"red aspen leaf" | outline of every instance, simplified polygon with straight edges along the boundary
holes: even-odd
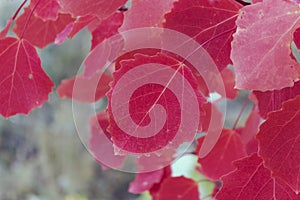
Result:
[[[70,13],[74,17],[90,15],[92,16],[96,16],[100,19],[104,19],[108,17],[115,12],[119,8],[123,6],[127,1],[128,0],[113,0],[115,1],[100,0],[94,1],[96,0],[75,1],[71,0],[57,0],[63,12]]]
[[[124,41],[121,35],[117,35],[112,37],[108,39],[103,40],[103,42],[102,42],[96,46],[94,48],[87,57],[84,62],[85,67],[84,76],[89,77],[93,75],[99,71],[102,71],[105,67],[108,62],[113,62],[115,58],[117,58],[120,53],[120,52],[123,47]]]
[[[71,79],[63,80],[59,87],[57,88],[57,92],[60,97],[62,98],[66,97],[72,99],[84,102],[95,102],[101,98],[105,96],[105,95],[109,90],[110,89],[109,84],[112,80],[112,76],[110,74],[104,73],[103,73],[101,77],[100,73],[96,73],[91,77],[84,77],[83,75],[72,78]]]
[[[262,0],[252,0],[253,5],[255,3],[262,2]]]
[[[294,33],[294,41],[298,49],[300,49],[300,28],[298,28]]]
[[[24,33],[23,38],[27,40],[32,44],[40,48],[42,48],[55,41],[55,39],[59,33],[60,33],[64,30],[66,26],[74,20],[69,14],[59,14],[57,19],[55,21],[51,20],[44,21],[40,18],[37,17],[33,15],[30,19],[26,29]],[[19,17],[18,17],[16,21],[16,25],[13,31],[19,36],[22,34],[27,17],[30,12],[30,8],[25,8],[25,12]]]
[[[70,39],[74,37],[77,33],[89,24],[94,20],[97,19],[95,16],[85,16],[81,17],[77,17],[75,21],[73,22],[73,26],[71,31],[68,36],[69,39],[70,37]]]
[[[264,167],[262,159],[255,154],[252,154],[251,156],[241,159],[235,162],[236,170],[222,177],[223,184],[220,191],[217,194],[216,199],[223,200],[234,200],[257,199],[262,200],[266,199],[277,200],[299,200],[300,196],[295,194],[290,188],[281,181],[276,179],[272,178],[270,171]]]
[[[221,84],[224,85],[225,93],[223,96],[230,99],[235,99],[238,93],[238,90],[234,88],[235,84],[235,79],[233,71],[228,68],[224,68],[221,72],[220,74],[222,79],[219,78],[219,74],[212,74],[210,78],[211,81],[209,83],[211,87],[210,90],[208,89],[206,84],[207,84],[203,78],[199,73],[195,72],[192,73],[194,73],[197,80],[199,90],[206,96],[209,96],[209,93],[215,92],[219,92],[217,93],[222,94],[222,91],[219,91],[220,89],[219,85]]]
[[[247,154],[250,155],[254,153],[258,152],[258,142],[256,138],[252,138],[246,145],[246,148],[245,146]]]
[[[92,152],[94,157],[97,161],[101,165],[103,169],[112,168],[117,168],[122,166],[124,162],[126,157],[123,156],[115,155],[114,150],[112,143],[110,134],[107,132],[107,128],[109,124],[107,113],[103,112],[100,112],[95,116],[90,119],[90,124],[91,136],[89,142],[89,146]]]
[[[267,90],[278,90],[287,87],[292,87],[297,80],[299,80],[300,66],[291,56],[291,43],[293,39],[293,33],[300,25],[300,19],[299,6],[293,2],[278,0],[265,0],[261,3],[258,3],[242,8],[239,17],[236,22],[238,28],[234,35],[234,39],[232,43],[231,59],[232,59],[236,75],[236,88],[240,89],[266,91]]]
[[[235,82],[234,78],[234,74],[233,71],[228,68],[223,69],[221,73],[221,75],[222,79],[221,79],[217,76],[212,75],[210,79],[211,80],[210,84],[211,88],[210,87],[211,91],[208,90],[207,86],[203,78],[193,67],[190,63],[186,62],[187,61],[183,58],[170,52],[165,52],[163,53],[175,59],[176,59],[181,62],[182,62],[188,66],[191,70],[197,81],[198,87],[198,88],[201,92],[204,95],[208,97],[210,92],[220,92],[218,93],[223,94],[221,93],[219,85],[222,84],[225,86],[226,97],[232,99],[233,99],[237,96],[238,90],[234,89]],[[116,63],[115,68],[117,71],[120,67],[120,61],[134,58],[134,55],[138,53],[151,56],[155,54],[161,52],[159,51],[161,50],[157,49],[145,48],[147,49],[140,49],[133,51],[129,52],[118,57]]]
[[[122,68],[113,74],[114,78],[111,91],[108,93],[109,103],[108,110],[110,118],[110,123],[109,131],[112,136],[113,143],[120,151],[140,154],[149,153],[160,150],[163,148],[176,148],[184,142],[191,142],[195,135],[199,126],[200,107],[204,101],[203,98],[197,90],[195,79],[190,71],[186,66],[174,59],[163,54],[159,54],[151,56],[136,54],[134,59],[121,61]]]
[[[120,31],[124,31],[136,28],[147,27],[162,27],[162,24],[164,20],[164,14],[168,12],[172,9],[174,0],[136,0],[132,2],[131,6],[128,11],[125,12],[124,17],[124,22],[120,29]]]
[[[170,149],[172,148],[168,149],[163,150],[165,151],[160,151],[159,154],[155,152],[142,155],[140,155],[136,158],[135,162],[138,167],[138,171],[136,172],[149,172],[155,170],[160,169],[163,167],[169,166],[175,159],[173,159],[178,157],[178,152],[179,154],[182,152],[178,151],[176,153],[176,149]]]
[[[8,37],[0,40],[0,114],[5,117],[9,117],[19,113],[27,114],[34,108],[41,106],[44,102],[48,100],[48,94],[51,92],[54,85],[51,80],[43,70],[41,67],[41,61],[34,47],[27,41],[23,39],[20,40],[15,38]]]
[[[194,180],[186,178],[182,176],[178,177],[170,177],[166,179],[162,182],[161,187],[158,194],[158,200],[171,200],[169,199],[176,200],[200,200],[200,194],[198,190],[198,185]]]
[[[267,117],[268,113],[274,111],[279,110],[282,106],[283,102],[293,98],[300,94],[300,81],[299,81],[295,83],[293,87],[287,87],[280,90],[266,91],[267,92],[255,91],[253,92],[256,97],[258,101],[259,112],[262,117],[265,118]]]
[[[166,21],[164,27],[176,30],[196,39],[199,44],[207,51],[214,60],[221,72],[227,65],[231,63],[230,56],[232,36],[235,30],[235,22],[241,5],[231,0],[218,1],[200,0],[180,0],[174,3],[174,7],[171,12],[165,15]]]
[[[247,143],[253,138],[254,138],[256,134],[257,134],[259,130],[259,126],[260,124],[261,118],[259,114],[258,110],[256,106],[253,106],[252,110],[245,124],[245,126],[240,129],[242,130],[239,130],[241,137],[242,141],[246,144]]]
[[[237,97],[238,91],[238,90],[234,88],[235,84],[235,77],[233,71],[228,68],[226,68],[221,71],[221,74],[225,88],[226,93],[226,97],[231,99],[235,99]],[[216,92],[218,92],[217,89]]]
[[[106,38],[108,38],[118,33],[118,30],[121,25],[122,25],[124,17],[123,13],[117,12],[119,13],[115,13],[106,19],[101,22],[92,32],[92,45],[91,49],[93,49]]]
[[[223,115],[222,113],[215,104],[208,102],[202,106],[204,113],[200,118],[201,125],[202,127],[201,131],[203,132],[207,132],[209,129],[209,127],[209,126],[214,127],[220,127],[223,123]],[[216,115],[212,121],[212,112],[215,112],[216,114]],[[210,130],[214,130],[212,129],[210,129]]]
[[[285,182],[298,194],[300,190],[300,125],[299,127],[300,119],[300,95],[294,99],[287,101],[283,104],[282,109],[278,111],[275,111],[269,114],[267,119],[260,127],[260,132],[256,135],[259,142],[259,155],[263,158],[265,166],[272,171],[272,175],[273,177],[282,179]]]
[[[38,17],[42,19],[43,21],[52,20],[56,20],[58,16],[59,10],[60,12],[60,7],[56,0],[40,0],[34,11],[34,14]],[[31,0],[30,6],[31,10],[37,2],[37,0]]]
[[[245,156],[246,156],[245,150],[239,134],[236,131],[224,129],[221,134],[220,138],[212,150],[207,156],[203,158],[199,158],[198,161],[200,164],[199,171],[208,177],[214,180],[218,180],[221,176],[226,174],[234,170],[234,165],[233,167],[232,162]],[[204,139],[203,137],[198,139],[197,155],[198,154]]]
[[[241,139],[243,143],[246,147],[247,154],[249,155],[253,153],[257,152],[258,148],[258,144],[256,139],[255,138],[256,135],[259,131],[259,126],[261,121],[261,117],[256,106],[254,106],[248,118],[244,127],[239,130],[241,137]]]
[[[4,36],[5,38],[12,24],[13,20],[11,17],[10,19],[7,23],[3,30],[0,31],[0,39],[4,38]]]
[[[71,23],[70,23],[67,25],[66,26],[60,33],[58,33],[55,39],[54,43],[58,45],[62,44],[68,37],[68,36],[71,32],[73,30],[74,24],[72,21]]]
[[[161,188],[161,183],[166,179],[170,177],[171,177],[172,171],[170,166],[166,166],[168,167],[163,168],[163,174],[159,183],[155,183],[151,188],[149,191],[152,197],[152,200],[158,200],[159,196],[160,186]]]
[[[164,169],[159,169],[161,170],[158,170],[146,173],[138,173],[135,178],[134,181],[131,182],[128,190],[130,193],[139,194],[143,192],[152,188],[154,184],[159,183],[160,183],[164,173]]]
[[[132,51],[126,53],[120,56],[116,59],[115,70],[119,70],[121,67],[121,66],[120,62],[124,60],[134,59],[134,56],[137,54],[141,54],[151,56],[155,56],[156,54],[161,52],[161,50],[157,49],[147,48],[143,48],[145,49],[139,49]]]

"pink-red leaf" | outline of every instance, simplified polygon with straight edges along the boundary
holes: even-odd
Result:
[[[196,81],[191,72],[186,66],[174,59],[163,54],[159,54],[152,56],[137,54],[134,59],[121,61],[121,69],[114,73],[114,80],[112,84],[112,90],[108,93],[109,101],[109,105],[108,110],[111,124],[109,129],[115,146],[125,152],[146,153],[157,151],[165,147],[172,148],[176,148],[183,142],[191,142],[195,135],[199,126],[200,106],[204,101],[197,89]]]
[[[232,166],[232,162],[245,156],[246,156],[245,150],[239,134],[234,131],[224,129],[221,134],[220,138],[212,150],[207,156],[203,158],[199,158],[198,161],[201,165],[199,168],[200,172],[212,179],[216,180],[221,178],[221,176],[226,174],[235,169],[233,165]],[[204,138],[203,137],[197,140],[199,145],[196,151],[198,152],[203,142]]]
[[[170,177],[166,179],[163,181],[160,189],[158,195],[158,200],[200,200],[200,195],[198,189],[198,185],[194,180],[186,178],[182,176],[178,177]]]
[[[300,28],[298,28],[294,33],[294,41],[298,49],[300,49]]]
[[[0,114],[7,117],[20,113],[28,114],[33,108],[41,106],[44,102],[48,100],[48,94],[51,92],[54,85],[50,79],[41,67],[41,61],[34,47],[27,41],[23,39],[20,40],[15,38],[8,37],[0,40]]]
[[[55,20],[57,19],[60,8],[59,3],[58,5],[57,0],[39,0],[39,1],[39,2],[34,11],[34,14],[38,17],[42,19],[44,21],[51,20]],[[32,0],[30,5],[31,9],[32,9],[37,2],[38,0]]]
[[[258,104],[259,112],[263,118],[266,118],[268,113],[274,111],[279,110],[282,106],[283,102],[293,98],[300,94],[300,81],[299,81],[295,83],[293,87],[290,87],[284,88],[280,90],[268,91],[264,92],[256,91],[253,92],[258,100]]]
[[[272,171],[272,176],[283,180],[298,194],[300,190],[300,128],[300,95],[294,99],[288,101],[283,104],[282,110],[273,112],[269,114],[267,119],[260,127],[260,131],[257,136],[257,138],[259,141],[259,155],[263,158],[265,166]]]
[[[234,39],[232,43],[232,48],[231,57],[236,74],[236,88],[241,89],[265,91],[268,90],[281,89],[285,87],[292,87],[295,81],[299,80],[300,70],[300,66],[291,56],[291,43],[293,39],[293,33],[300,24],[300,19],[299,6],[291,1],[273,0],[265,0],[261,3],[258,3],[242,8],[238,19],[236,23],[238,28],[234,35]]]
[[[32,44],[40,48],[42,48],[55,41],[57,34],[61,33],[70,22],[74,21],[74,19],[68,14],[59,14],[57,19],[55,21],[51,20],[44,21],[40,18],[35,16],[36,15],[31,16],[31,17],[24,33],[23,38],[27,40]],[[30,12],[30,8],[26,8],[24,13],[16,20],[16,27],[12,30],[20,37],[23,31],[28,16]]]
[[[90,119],[90,124],[91,136],[89,142],[89,146],[92,152],[94,157],[102,167],[103,169],[112,168],[117,168],[122,166],[126,157],[117,155],[115,155],[113,145],[112,143],[110,134],[107,132],[107,128],[109,124],[107,113],[103,112],[100,112],[95,116]]]
[[[215,126],[216,127],[221,127],[223,123],[223,115],[222,113],[215,104],[209,102],[205,104],[204,104],[202,108],[205,113],[200,117],[200,121],[202,129],[200,130],[203,132],[207,132],[208,130],[213,130]],[[212,119],[212,113],[216,113],[214,117],[214,119]],[[211,127],[213,128],[209,129],[209,127]]]
[[[101,22],[97,27],[97,28],[93,30],[92,35],[92,46],[91,48],[93,49],[106,38],[108,38],[118,33],[118,30],[121,25],[122,25],[124,16],[123,13],[117,12],[119,13],[115,13],[106,19]]]
[[[100,73],[94,73],[96,74],[91,77],[84,77],[83,75],[72,78],[71,79],[63,80],[61,84],[57,89],[57,92],[60,97],[63,98],[65,97],[84,102],[94,102],[98,100],[104,96],[109,90],[110,89],[109,84],[112,80],[112,76],[109,74],[105,73],[100,77]]]
[[[54,43],[59,45],[63,43],[68,37],[68,36],[71,32],[73,30],[74,24],[72,21],[71,23],[70,23],[67,25],[66,26],[61,32],[57,34],[55,39]]]
[[[120,31],[124,31],[136,28],[147,27],[162,27],[162,24],[164,20],[164,14],[170,11],[173,6],[173,4],[174,0],[134,0],[136,1],[132,1],[132,5],[130,6],[129,10],[125,12],[124,17],[124,22],[121,28],[120,27]]]
[[[151,195],[152,199],[153,200],[158,200],[159,196],[159,192],[162,184],[161,183],[166,179],[170,177],[171,177],[172,172],[171,169],[170,165],[162,169],[163,170],[163,174],[159,183],[155,183],[151,188],[149,191]]]
[[[154,184],[159,183],[161,180],[164,173],[164,169],[160,169],[152,172],[142,173],[138,173],[135,178],[135,180],[131,182],[129,187],[128,191],[135,194],[139,194],[143,192],[152,188]]]
[[[263,164],[263,160],[255,154],[237,161],[233,164],[238,168],[233,172],[223,177],[222,178],[223,184],[221,190],[217,194],[216,198],[219,200],[244,200],[249,199],[266,200],[264,199],[273,200],[299,200],[300,196],[295,194],[291,189],[280,180],[276,180],[272,178],[269,170],[265,168]]]
[[[85,16],[87,15],[96,16],[100,19],[104,19],[108,17],[116,11],[125,4],[127,0],[115,0],[111,1],[103,0],[86,0],[82,1],[66,0],[57,0],[62,9],[62,11],[68,13],[73,14],[71,15],[75,17],[80,16]]]
[[[195,38],[199,43],[210,55],[214,60],[220,70],[224,69],[227,65],[231,63],[230,58],[230,53],[231,49],[230,45],[232,38],[232,34],[235,29],[235,21],[238,15],[238,11],[241,7],[241,5],[231,0],[216,1],[202,0],[180,0],[174,3],[174,7],[170,13],[166,15],[166,20],[164,27],[176,30]]]
[[[233,71],[228,68],[226,68],[221,71],[221,74],[223,81],[225,87],[226,97],[231,99],[235,99],[238,93],[238,90],[234,88],[235,84],[235,77]],[[215,91],[218,92],[220,91]]]
[[[257,107],[255,106],[249,116],[244,127],[239,129],[240,135],[241,135],[241,139],[243,143],[246,147],[246,150],[248,154],[249,155],[255,152],[257,152],[258,148],[257,141],[255,138],[255,137],[259,130],[259,124],[260,126],[261,119],[260,115],[259,115]]]
[[[72,38],[80,31],[86,26],[92,22],[92,21],[97,20],[98,22],[98,19],[94,16],[82,16],[84,17],[79,17],[74,21],[72,29],[68,36],[68,38]]]

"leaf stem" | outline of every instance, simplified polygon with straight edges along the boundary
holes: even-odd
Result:
[[[41,0],[37,0],[37,1],[34,5],[29,14],[27,17],[26,21],[25,22],[24,27],[20,36],[20,39],[22,39],[24,35],[26,29],[28,25],[29,21],[33,14],[33,13],[40,1]]]
[[[12,18],[12,20],[15,20],[20,11],[26,3],[28,0],[25,0],[19,7],[14,14]]]
[[[247,99],[244,103],[240,111],[234,124],[232,128],[232,130],[235,130],[238,123],[242,115],[242,114],[247,106],[249,101],[249,98],[247,98]]]
[[[213,184],[215,183],[207,179],[202,179],[200,180],[195,181],[198,183],[213,183]]]

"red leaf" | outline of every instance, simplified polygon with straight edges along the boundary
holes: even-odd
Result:
[[[112,142],[110,139],[110,134],[106,131],[109,124],[108,117],[106,113],[105,112],[101,112],[96,115],[90,119],[90,123],[91,135],[89,142],[89,146],[92,152],[94,157],[102,167],[103,169],[107,169],[109,167],[114,168],[114,169],[122,166],[126,157],[117,155],[115,155]]]
[[[98,1],[92,0],[77,1],[71,0],[57,0],[61,7],[63,12],[69,13],[73,15],[74,17],[81,16],[85,16],[87,15],[96,16],[100,19],[104,19],[108,17],[116,11],[125,4],[127,0],[115,0],[111,1],[103,0],[96,0]]]
[[[156,171],[145,173],[138,173],[136,176],[134,181],[130,183],[130,185],[128,191],[135,194],[139,194],[143,192],[152,188],[154,184],[159,183],[160,183],[161,180],[165,170],[161,169]]]
[[[7,23],[3,30],[0,31],[0,39],[4,38],[4,36],[5,38],[12,24],[13,20],[11,17],[10,19]]]
[[[263,118],[266,118],[268,113],[273,111],[278,110],[282,107],[282,103],[285,101],[293,98],[300,94],[300,81],[299,81],[295,83],[293,87],[290,87],[284,88],[280,90],[268,91],[264,92],[256,91],[253,92],[255,95],[258,101],[259,112]]]
[[[199,196],[200,196],[198,189],[198,185],[194,180],[186,178],[182,176],[178,177],[170,177],[164,180],[159,191],[158,198],[158,200],[200,200]]]
[[[232,59],[236,74],[236,87],[240,89],[255,90],[264,91],[268,90],[281,89],[285,87],[292,87],[295,81],[299,80],[300,70],[300,66],[291,56],[291,43],[293,39],[293,33],[300,24],[299,6],[296,4],[288,1],[276,0],[266,0],[261,3],[258,3],[242,8],[238,19],[236,23],[238,27],[233,39],[232,46],[231,59]]]
[[[220,200],[238,200],[253,199],[262,200],[266,199],[277,200],[299,200],[300,196],[295,194],[290,188],[283,183],[272,178],[269,170],[264,167],[262,159],[255,154],[237,161],[233,164],[238,168],[233,172],[223,177],[222,178],[223,184],[221,190],[217,194],[216,198]]]
[[[300,128],[300,95],[294,99],[283,103],[283,109],[269,114],[267,119],[260,127],[260,131],[257,136],[257,138],[259,141],[259,155],[263,158],[265,166],[272,171],[272,176],[283,180],[298,194],[300,190]]]
[[[109,90],[110,89],[109,84],[112,80],[112,76],[106,73],[102,74],[101,78],[99,73],[94,74],[91,78],[85,77],[83,75],[75,77],[71,79],[63,80],[60,86],[57,88],[57,92],[60,97],[63,98],[65,97],[84,102],[95,102],[104,96]]]
[[[118,33],[118,30],[121,25],[122,25],[124,17],[123,13],[115,13],[106,19],[101,22],[100,25],[98,25],[96,29],[93,30],[92,35],[92,49],[100,43],[106,38],[108,38]]]
[[[223,124],[223,115],[221,111],[220,111],[216,105],[208,102],[209,103],[204,104],[202,108],[204,110],[205,114],[203,114],[200,118],[201,127],[202,127],[201,131],[206,132],[209,130],[213,130],[215,126],[216,127],[221,127]],[[215,114],[215,115],[212,121],[212,115],[213,111]],[[211,127],[211,129],[208,128]]]
[[[159,152],[159,154],[155,152],[156,153],[150,153],[143,155],[139,155],[135,160],[135,162],[138,167],[137,172],[147,172],[159,169],[160,168],[168,166],[178,157],[178,150],[176,153],[176,149],[166,149],[163,151]],[[179,153],[183,153],[181,152],[179,151]]]
[[[200,172],[212,179],[216,180],[220,179],[221,176],[226,174],[235,169],[233,165],[232,166],[232,162],[245,156],[246,156],[245,150],[239,134],[234,131],[224,129],[221,134],[220,138],[212,150],[207,156],[203,158],[199,158],[198,161],[201,165],[200,169],[199,167]],[[203,142],[204,138],[203,137],[198,139],[198,143],[199,145],[197,149],[197,153],[199,153],[199,150]]]
[[[235,79],[233,71],[228,68],[226,68],[221,71],[221,74],[226,93],[226,97],[231,99],[235,99],[238,93],[238,90],[234,88],[235,84]],[[219,92],[218,90],[217,92]]]
[[[164,168],[163,169],[163,174],[161,179],[159,183],[155,183],[149,191],[152,197],[152,200],[158,200],[159,196],[159,192],[161,187],[161,183],[166,179],[170,177],[171,177],[171,173],[172,173],[170,165]]]
[[[244,127],[240,129],[241,140],[246,147],[247,154],[249,155],[255,152],[257,152],[258,148],[257,142],[255,138],[255,137],[259,130],[259,126],[260,124],[261,118],[258,112],[258,110],[256,106],[255,105],[249,117],[248,118]]]
[[[298,49],[300,49],[300,28],[298,28],[294,33],[294,41]]]
[[[41,106],[44,102],[48,100],[48,94],[51,92],[54,85],[50,79],[41,67],[41,61],[34,47],[27,41],[23,39],[20,40],[15,38],[8,37],[0,40],[0,114],[7,117],[20,113],[28,114],[33,108]]]
[[[221,72],[226,66],[231,63],[230,56],[232,35],[235,29],[235,21],[238,14],[238,11],[241,7],[241,5],[231,0],[216,1],[204,0],[180,0],[174,3],[174,7],[171,12],[165,16],[166,20],[164,27],[176,30],[195,38],[204,49],[207,50],[216,63]]]
[[[67,25],[66,26],[60,33],[58,33],[55,39],[54,43],[59,45],[63,43],[68,37],[72,30],[73,30],[74,24],[72,21],[71,23],[70,23]]]
[[[112,85],[112,90],[108,93],[109,103],[108,110],[111,124],[109,128],[115,146],[120,150],[125,152],[142,153],[148,153],[160,150],[165,147],[172,148],[177,148],[182,142],[191,142],[196,134],[199,124],[200,106],[204,100],[198,91],[195,79],[190,71],[186,66],[170,57],[162,54],[158,54],[154,56],[149,56],[137,54],[133,60],[121,61],[122,68],[113,74],[114,78]],[[188,103],[184,100],[188,99]]]
[[[173,8],[173,2],[176,0],[134,0],[136,1],[132,1],[132,4],[128,11],[125,12],[124,17],[124,22],[121,28],[120,27],[120,31],[124,31],[136,28],[147,27],[162,27],[162,24],[164,20],[164,14],[171,10],[172,6]]]
[[[82,17],[79,17],[74,21],[72,29],[68,36],[68,38],[72,38],[81,30],[86,26],[92,22],[93,20],[97,20],[97,18],[93,16],[86,16]]]
[[[103,69],[106,69],[106,65],[110,62],[114,62],[114,59],[117,58],[120,53],[121,49],[123,48],[124,42],[124,41],[121,35],[115,35],[117,36],[106,39],[95,47],[94,48],[87,57],[84,62],[85,67],[84,76],[89,77],[93,76],[93,75],[99,71],[103,71]]]
[[[50,20],[44,21],[40,18],[37,17],[33,15],[30,19],[26,29],[24,33],[23,38],[27,40],[32,44],[40,48],[42,48],[55,41],[57,34],[61,33],[70,22],[74,21],[74,20],[70,15],[66,14],[59,14],[57,19],[54,21]],[[25,8],[25,12],[16,20],[16,27],[12,30],[20,37],[21,33],[22,34],[27,17],[30,12],[30,8]]]
[[[55,20],[57,19],[60,8],[59,3],[58,5],[57,0],[40,0],[34,11],[34,14],[38,17],[42,19],[44,21],[51,20]],[[30,8],[32,9],[36,3],[38,1],[36,0],[31,0]]]

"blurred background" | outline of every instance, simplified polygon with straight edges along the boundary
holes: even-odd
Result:
[[[0,200],[83,200],[92,199],[109,200],[135,199],[137,197],[127,192],[129,182],[134,179],[135,175],[112,170],[108,170],[102,171],[101,166],[97,164],[82,144],[77,134],[72,115],[72,101],[59,99],[55,91],[50,96],[50,100],[40,108],[36,109],[27,116],[19,115],[6,120],[0,116]],[[89,51],[91,38],[87,32],[83,31],[71,41],[67,41],[63,44],[59,46],[55,45],[51,45],[39,51],[44,69],[52,79],[57,86],[62,79],[69,78],[75,75],[83,60]],[[0,30],[4,27],[7,21],[14,13],[22,2],[19,0],[0,0]]]

